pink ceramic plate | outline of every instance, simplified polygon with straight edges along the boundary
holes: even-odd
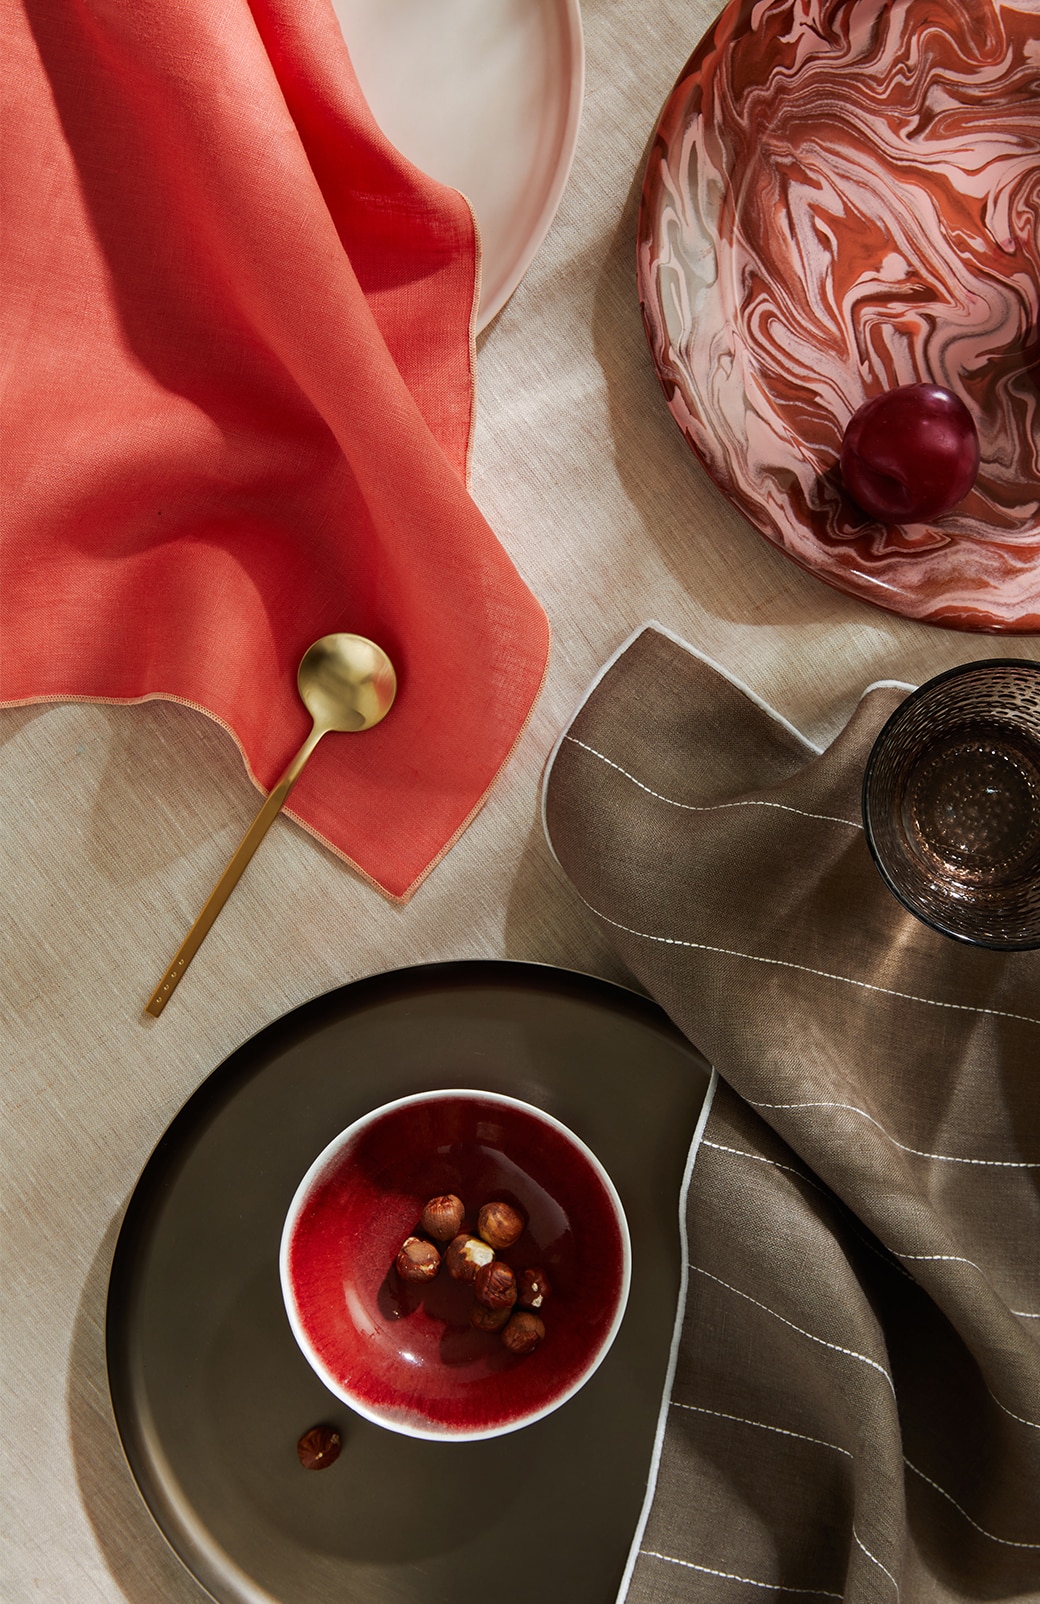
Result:
[[[549,230],[566,186],[577,142],[584,90],[584,53],[579,0],[332,0],[358,77],[377,122],[394,145],[423,171],[463,192],[475,211],[481,242],[481,285],[476,327],[481,332],[501,309],[523,277]]]
[[[484,1092],[453,1090],[415,1094],[368,1113],[328,1145],[302,1179],[286,1220],[281,1247],[281,1279],[288,1318],[301,1349],[328,1388],[365,1417],[409,1436],[461,1440],[499,1435],[544,1417],[573,1395],[599,1365],[616,1335],[628,1295],[630,1252],[627,1225],[614,1187],[590,1149],[553,1117],[520,1101]],[[553,1289],[542,1313],[547,1335],[535,1351],[518,1358],[504,1347],[499,1335],[471,1327],[472,1288],[453,1280],[443,1266],[433,1281],[419,1285],[401,1281],[393,1265],[399,1247],[414,1232],[425,1201],[451,1192],[468,1206],[466,1229],[475,1233],[477,1211],[485,1202],[503,1201],[520,1210],[527,1223],[524,1234],[500,1256],[517,1272],[539,1266]]]
[[[753,525],[795,561],[843,591],[907,616],[965,630],[1026,632],[1040,629],[1040,269],[1037,234],[1040,203],[1040,0],[977,0],[958,6],[913,0],[733,0],[689,60],[662,113],[645,176],[638,242],[639,289],[651,350],[670,408],[713,480]],[[889,387],[921,381],[942,383],[965,399],[979,426],[983,463],[974,489],[955,511],[929,525],[883,526],[868,519],[842,493],[836,467],[844,425],[863,401]]]

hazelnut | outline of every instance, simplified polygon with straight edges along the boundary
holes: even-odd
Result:
[[[551,1285],[543,1269],[531,1267],[521,1271],[518,1278],[518,1304],[527,1309],[536,1310],[541,1309],[551,1293]]]
[[[512,1307],[508,1305],[498,1308],[490,1308],[479,1303],[474,1303],[471,1311],[470,1322],[473,1327],[482,1331],[500,1331],[510,1319],[512,1314]]]
[[[539,1316],[531,1312],[519,1311],[511,1316],[502,1331],[502,1342],[513,1354],[522,1355],[532,1352],[545,1337],[545,1326]]]
[[[449,1242],[461,1231],[465,1213],[464,1206],[460,1199],[452,1193],[431,1198],[426,1204],[422,1212],[420,1223],[421,1229],[430,1236],[442,1242]]]
[[[339,1457],[341,1450],[341,1438],[339,1432],[333,1427],[326,1424],[320,1424],[313,1427],[302,1435],[297,1444],[297,1452],[301,1464],[305,1469],[314,1470],[325,1468],[330,1465]]]
[[[525,1223],[523,1217],[509,1204],[499,1201],[486,1203],[480,1210],[478,1217],[478,1231],[480,1236],[496,1250],[502,1250],[511,1246],[523,1232]]]
[[[475,1297],[479,1303],[490,1309],[512,1308],[517,1298],[516,1278],[511,1268],[502,1261],[494,1260],[479,1269],[474,1280]]]
[[[492,1262],[495,1252],[487,1243],[476,1237],[463,1233],[456,1236],[446,1249],[444,1261],[450,1274],[454,1279],[466,1282],[472,1282],[481,1267]]]
[[[399,1251],[395,1262],[397,1271],[403,1280],[411,1282],[421,1282],[431,1280],[438,1272],[441,1261],[440,1254],[434,1245],[412,1235],[404,1243]]]

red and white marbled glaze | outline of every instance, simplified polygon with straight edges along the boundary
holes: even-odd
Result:
[[[753,524],[798,563],[840,589],[907,616],[958,628],[991,631],[1040,631],[1040,0],[970,0],[733,0],[687,64],[662,113],[645,176],[638,245],[639,287],[649,342],[670,408],[713,480]],[[963,397],[978,424],[982,461],[975,487],[958,509],[933,523],[886,528],[868,519],[842,492],[837,466],[844,425],[863,401],[892,386],[938,382]]]

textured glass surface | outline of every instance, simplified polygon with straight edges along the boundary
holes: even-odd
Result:
[[[862,807],[868,842],[882,875],[906,907],[934,928],[960,939],[999,949],[1040,947],[1040,664],[1000,660],[968,664],[928,682],[904,701],[882,729],[867,761]]]

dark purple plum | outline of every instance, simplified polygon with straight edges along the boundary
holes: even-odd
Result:
[[[884,524],[927,522],[955,508],[972,487],[978,472],[980,457],[978,434],[970,413],[958,396],[936,384],[920,383],[891,389],[864,403],[851,417],[843,437],[839,464],[846,491],[865,513]]]

